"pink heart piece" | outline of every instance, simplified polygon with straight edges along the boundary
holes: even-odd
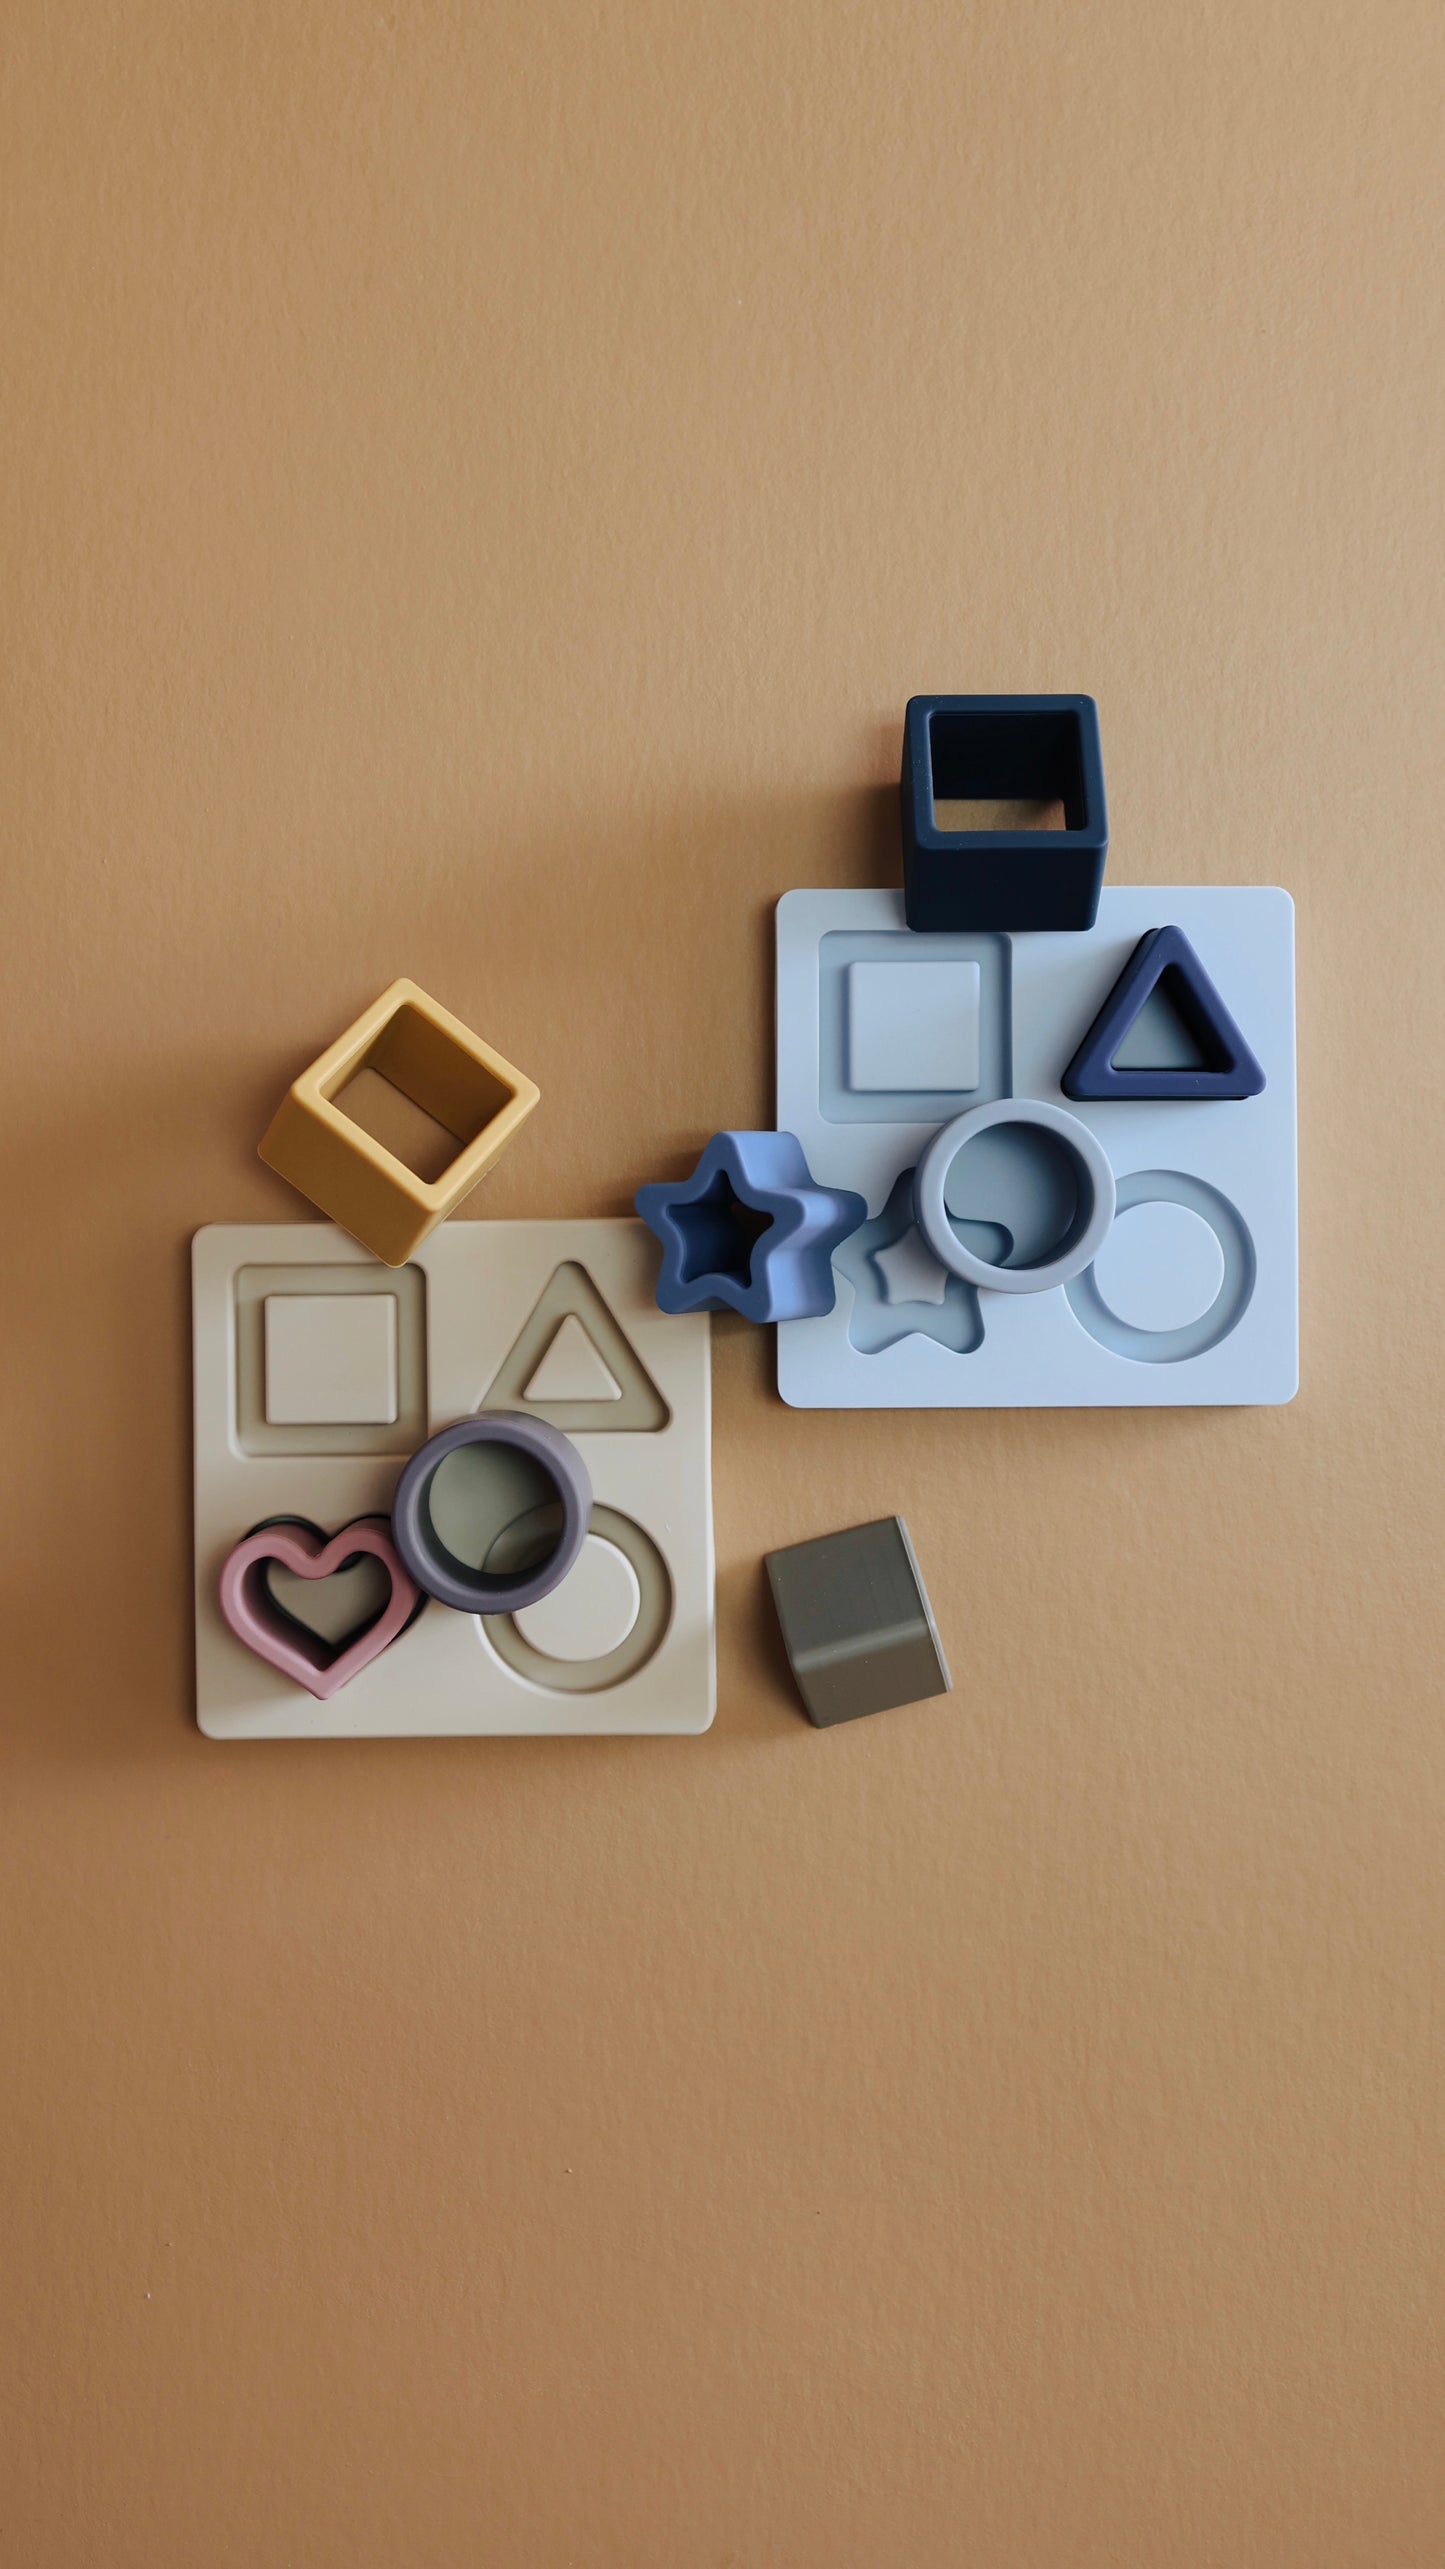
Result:
[[[389,1520],[359,1519],[328,1538],[312,1527],[282,1522],[257,1528],[233,1547],[220,1572],[219,1601],[223,1618],[236,1637],[259,1657],[322,1701],[331,1698],[382,1653],[408,1622],[421,1596],[390,1539]],[[274,1563],[305,1579],[323,1579],[362,1553],[374,1556],[390,1576],[391,1594],[384,1610],[337,1650],[317,1637],[313,1640],[277,1605],[267,1586],[267,1566]]]

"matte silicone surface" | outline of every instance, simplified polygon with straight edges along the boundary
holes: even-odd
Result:
[[[1119,1187],[1115,1221],[1147,1202],[1178,1204],[1216,1234],[1222,1281],[1215,1304],[1201,1315],[1171,1278],[1170,1226],[1144,1225],[1129,1253],[1128,1305],[1164,1318],[1152,1331],[1109,1309],[1092,1271],[1042,1293],[962,1285],[950,1296],[910,1222],[904,1185],[942,1124],[976,1105],[974,1094],[929,1099],[929,1118],[882,1120],[891,1101],[880,1094],[876,1120],[835,1120],[826,996],[837,939],[918,968],[954,942],[908,931],[900,894],[881,891],[790,891],[777,905],[777,1116],[801,1141],[819,1181],[863,1192],[871,1220],[833,1255],[840,1287],[834,1311],[778,1330],[777,1385],[793,1406],[880,1408],[1268,1404],[1289,1401],[1298,1382],[1293,902],[1277,888],[1105,888],[1093,930],[1000,937],[1001,967],[981,984],[981,1051],[1004,1065],[996,1094],[1038,1100],[1085,1125],[1105,1151]],[[1182,927],[1259,1056],[1268,1081],[1262,1094],[1239,1100],[1066,1100],[1060,1077],[1142,936],[1166,920]],[[984,1259],[1006,1256],[1019,1193],[1002,1170],[996,1206],[975,1188],[956,1229]]]
[[[606,1372],[621,1365],[651,1392],[643,1427],[618,1432],[616,1399],[599,1383],[593,1431],[586,1400],[568,1399],[566,1431],[594,1485],[593,1523],[632,1565],[639,1601],[636,1627],[620,1637],[604,1614],[604,1644],[588,1659],[575,1646],[597,1615],[583,1597],[574,1611],[562,1581],[550,1619],[516,1632],[508,1617],[463,1613],[433,1602],[389,1648],[324,1704],[255,1657],[226,1627],[214,1599],[222,1559],[262,1519],[290,1514],[330,1526],[389,1507],[405,1458],[388,1451],[318,1451],[245,1452],[233,1434],[238,1393],[235,1306],[239,1280],[256,1268],[315,1272],[320,1293],[329,1268],[372,1266],[361,1249],[328,1225],[209,1226],[193,1240],[197,1707],[201,1728],[219,1738],[526,1732],[693,1732],[707,1728],[715,1707],[708,1318],[659,1314],[651,1295],[655,1246],[642,1224],[625,1219],[561,1223],[459,1223],[443,1226],[414,1255],[424,1281],[428,1434],[482,1409],[515,1407],[491,1388],[511,1380],[510,1351],[521,1341],[523,1368],[561,1298],[583,1328],[606,1313]],[[537,1638],[552,1629],[568,1636],[553,1664]],[[596,1564],[589,1558],[582,1583],[591,1595]]]

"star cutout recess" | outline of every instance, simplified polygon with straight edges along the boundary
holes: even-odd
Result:
[[[853,1308],[848,1327],[849,1341],[863,1354],[876,1354],[912,1335],[929,1336],[954,1354],[973,1353],[982,1343],[984,1334],[978,1293],[965,1279],[950,1274],[935,1257],[915,1223],[913,1209],[913,1170],[909,1167],[896,1180],[882,1213],[855,1230],[837,1256],[837,1268],[853,1287]]]
[[[644,1185],[635,1195],[636,1210],[660,1241],[664,1255],[655,1294],[659,1307],[667,1313],[730,1309],[756,1322],[782,1321],[830,1312],[834,1305],[833,1252],[866,1217],[866,1200],[855,1192],[816,1185],[798,1139],[789,1133],[724,1131],[709,1139],[690,1179]]]

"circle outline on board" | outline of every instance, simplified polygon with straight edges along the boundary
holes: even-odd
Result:
[[[587,1530],[622,1553],[632,1568],[639,1586],[639,1608],[629,1633],[611,1652],[586,1660],[557,1659],[540,1651],[521,1633],[510,1612],[479,1614],[476,1619],[480,1637],[515,1676],[549,1694],[591,1694],[606,1691],[639,1674],[661,1648],[672,1625],[675,1600],[672,1577],[660,1548],[637,1520],[605,1505],[595,1504]],[[528,1516],[546,1513],[535,1509],[503,1531],[510,1537],[525,1528]]]
[[[1110,1353],[1129,1361],[1156,1363],[1181,1362],[1210,1351],[1233,1332],[1249,1307],[1257,1276],[1257,1258],[1251,1234],[1236,1206],[1222,1192],[1186,1172],[1154,1169],[1134,1172],[1118,1181],[1117,1208],[1120,1215],[1147,1203],[1175,1203],[1200,1216],[1214,1233],[1224,1259],[1224,1277],[1210,1306],[1192,1322],[1168,1331],[1151,1331],[1119,1318],[1104,1300],[1091,1265],[1067,1284],[1066,1295],[1074,1316],[1089,1336]]]
[[[1109,1230],[1115,1211],[1117,1182],[1102,1143],[1081,1119],[1043,1100],[1008,1097],[971,1109],[940,1128],[921,1155],[914,1177],[914,1210],[918,1226],[940,1263],[976,1287],[1016,1294],[1042,1292],[1068,1283],[1090,1265]],[[946,1180],[959,1153],[982,1132],[1007,1124],[1034,1126],[1062,1141],[1076,1162],[1089,1207],[1057,1253],[1039,1264],[1011,1269],[984,1261],[959,1238],[950,1221],[945,1200]]]
[[[1159,1198],[1121,1208],[1093,1263],[1095,1284],[1105,1305],[1117,1322],[1146,1332],[1163,1333],[1191,1326],[1214,1306],[1225,1274],[1225,1258],[1216,1228],[1190,1208]]]
[[[634,1566],[626,1554],[591,1525],[577,1560],[565,1581],[534,1605],[515,1610],[514,1617],[528,1645],[543,1657],[574,1663],[605,1655],[629,1639],[642,1608],[641,1586]],[[584,1601],[588,1583],[600,1581],[611,1583],[594,1594],[592,1602],[602,1610],[594,1618],[612,1638],[597,1638],[597,1647],[561,1648],[544,1638],[547,1622],[558,1610],[575,1615],[579,1610],[577,1598],[569,1599],[569,1590],[576,1589]]]

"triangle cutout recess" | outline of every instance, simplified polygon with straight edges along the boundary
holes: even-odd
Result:
[[[1063,1094],[1078,1101],[1150,1099],[1240,1100],[1260,1094],[1266,1085],[1264,1071],[1183,931],[1172,924],[1145,933],[1061,1078]],[[1201,1065],[1146,1066],[1117,1063],[1115,1057],[1154,994],[1173,1014]]]
[[[526,1408],[565,1432],[655,1432],[667,1427],[672,1413],[628,1337],[585,1268],[569,1260],[555,1270],[481,1400],[478,1408]]]
[[[592,1400],[611,1402],[622,1398],[622,1389],[575,1312],[568,1312],[561,1320],[538,1365],[526,1385],[523,1396],[529,1404]]]

